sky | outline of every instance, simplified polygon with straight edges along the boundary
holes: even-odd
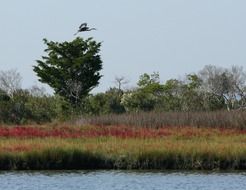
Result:
[[[90,26],[98,29],[87,33],[81,33],[77,36],[85,38],[92,37],[99,42],[103,42],[100,53],[103,63],[102,78],[99,85],[93,92],[102,92],[115,85],[114,81],[115,77],[124,76],[129,82],[125,88],[133,87],[141,74],[159,72],[162,83],[171,78],[178,78],[190,73],[198,72],[206,65],[212,64],[217,66],[228,67],[235,65],[246,67],[246,21],[245,0],[128,0],[50,0],[35,1],[31,0],[7,0],[0,2],[0,70],[16,69],[23,77],[22,83],[24,88],[28,88],[34,85],[39,85],[38,79],[32,69],[36,62],[44,53],[45,46],[43,42],[43,38],[57,42],[71,41],[75,38],[74,34],[81,23],[86,22]]]

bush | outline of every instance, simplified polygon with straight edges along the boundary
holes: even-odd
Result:
[[[12,97],[10,97],[5,93],[0,93],[0,122],[5,123],[19,124],[32,123],[40,123],[49,122],[56,118],[58,114],[57,103],[56,97],[52,96],[34,96],[27,90],[18,90],[14,92]]]
[[[121,103],[121,99],[123,92],[115,88],[110,88],[109,90],[104,93],[99,93],[95,95],[91,95],[86,98],[83,105],[82,106],[82,112],[83,114],[94,115],[115,114],[118,114],[126,112],[124,107]]]

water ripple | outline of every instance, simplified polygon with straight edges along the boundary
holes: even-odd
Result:
[[[0,172],[0,189],[7,190],[42,190],[46,189],[53,190],[106,190],[182,190],[196,190],[200,189],[207,190],[220,190],[243,189],[246,187],[246,173],[244,172],[233,173],[229,172],[225,173],[211,172],[206,173],[196,172],[150,172],[152,171],[138,172],[130,171],[132,172],[118,171],[53,171],[31,172],[20,172]]]

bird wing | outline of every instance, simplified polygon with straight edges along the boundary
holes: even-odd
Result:
[[[87,23],[83,23],[79,26],[79,30],[80,29],[87,26]]]
[[[87,31],[96,30],[98,29],[95,28],[88,28]]]

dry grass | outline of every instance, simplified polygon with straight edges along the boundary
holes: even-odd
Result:
[[[103,125],[117,125],[134,126],[154,128],[159,128],[169,126],[178,126],[182,127],[184,126],[199,127],[222,128],[231,128],[246,129],[246,111],[219,111],[217,112],[166,112],[162,113],[158,112],[142,113],[135,113],[116,115],[104,115],[100,116],[84,118],[77,120],[77,124],[82,124]]]

